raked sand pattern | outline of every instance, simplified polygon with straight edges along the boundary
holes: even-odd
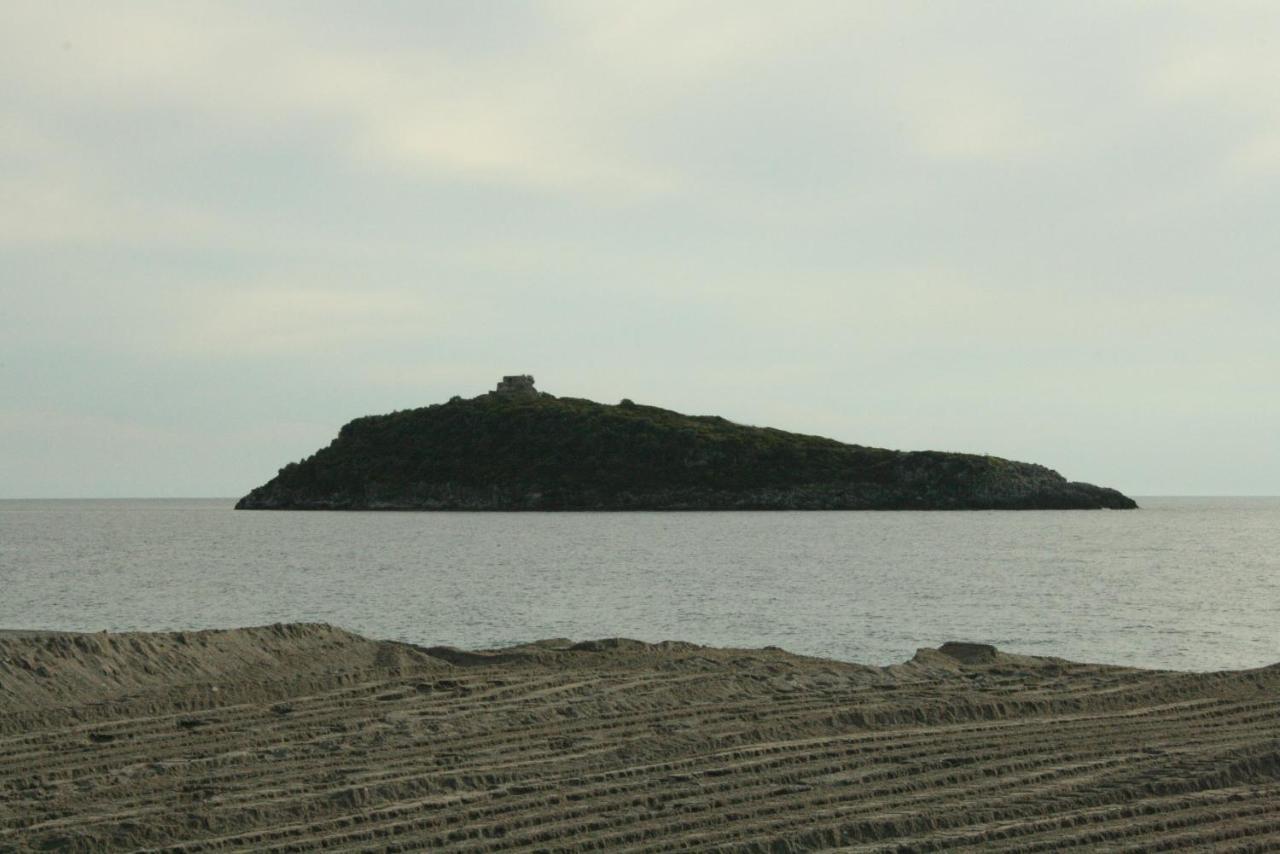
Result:
[[[0,851],[58,850],[272,851],[326,850],[571,851],[846,851],[1275,850],[1280,848],[1280,667],[1215,674],[1157,672],[1008,655],[980,645],[950,644],[885,669],[794,656],[778,650],[721,650],[676,643],[550,641],[488,653],[371,641],[323,624],[251,629],[157,634],[0,633]]]

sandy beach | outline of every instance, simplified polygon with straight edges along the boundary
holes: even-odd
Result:
[[[142,634],[0,633],[0,850],[197,850],[708,851],[1155,850],[1182,847],[1253,852],[1280,846],[1280,667],[1207,674],[1150,671],[1006,654],[978,644],[945,644],[887,669],[802,657],[779,650],[727,650],[677,643],[551,640],[509,649],[470,652],[370,640],[330,626],[307,624],[220,631]]]

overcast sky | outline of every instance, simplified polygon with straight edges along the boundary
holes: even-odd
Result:
[[[542,390],[614,403],[621,398],[884,447],[970,451],[1028,460],[1133,494],[1278,494],[1280,483],[1280,8],[1274,3],[968,2],[523,2],[73,3],[7,1],[0,35],[0,497],[238,496],[324,444],[351,418],[484,393],[505,373],[533,372]]]

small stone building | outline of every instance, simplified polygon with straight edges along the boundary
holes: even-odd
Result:
[[[523,375],[510,375],[504,376],[495,389],[495,393],[500,394],[512,395],[537,394],[534,384],[534,376],[525,374]]]

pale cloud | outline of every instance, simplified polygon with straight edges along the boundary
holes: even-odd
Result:
[[[504,95],[506,106],[495,109],[493,100],[435,103],[411,114],[398,114],[397,103],[387,103],[380,117],[371,121],[352,151],[374,168],[389,168],[412,175],[514,186],[563,193],[576,193],[613,201],[642,200],[668,195],[678,187],[674,178],[656,169],[616,158],[599,143],[563,132],[576,124],[575,118],[546,107],[537,108],[534,96]]]
[[[900,447],[935,446],[1026,456],[1137,492],[1147,483],[1224,490],[1211,463],[1183,459],[1176,478],[1157,465],[1161,417],[1232,439],[1250,459],[1266,460],[1277,425],[1264,380],[1280,373],[1271,221],[1280,166],[1279,30],[1269,4],[1208,5],[871,2],[599,2],[267,4],[10,3],[0,39],[0,400],[15,401],[0,455],[0,489],[31,495],[60,459],[64,495],[82,469],[90,492],[122,475],[114,462],[158,448],[167,461],[234,493],[319,444],[349,417],[484,391],[500,373],[531,370],[552,393],[639,400]],[[164,483],[165,468],[137,466],[132,483]],[[1274,465],[1238,488],[1280,478]]]
[[[733,313],[737,323],[762,338],[820,342],[822,347],[843,334],[842,349],[849,354],[897,357],[910,352],[953,353],[974,357],[1082,352],[1093,355],[1133,351],[1146,346],[1157,352],[1172,342],[1202,338],[1206,326],[1222,322],[1222,300],[1200,292],[1179,294],[1135,288],[1088,291],[1046,283],[990,281],[953,269],[922,266],[905,266],[848,274],[792,275],[785,291],[770,300],[742,301],[725,310]],[[737,288],[754,293],[764,292],[768,282],[747,279],[736,282]],[[1045,365],[1032,358],[1025,363],[1034,371],[1045,371]],[[948,377],[952,368],[939,365],[938,375]],[[1242,317],[1229,318],[1239,329]],[[1053,368],[1072,371],[1070,363]]]
[[[1164,43],[1144,76],[1145,89],[1150,95],[1183,111],[1185,120],[1197,119],[1217,128],[1223,139],[1220,168],[1226,180],[1280,177],[1280,92],[1273,82],[1280,78],[1280,54],[1273,29],[1275,8],[1269,5],[1233,4],[1224,15],[1224,9],[1194,8],[1188,17],[1195,22]]]
[[[177,426],[140,423],[136,418],[49,408],[0,406],[0,446],[24,449],[27,453],[7,460],[3,472],[7,484],[34,484],[17,493],[0,492],[7,497],[18,495],[37,497],[91,496],[96,497],[154,497],[233,496],[242,491],[238,478],[221,473],[234,471],[248,453],[254,465],[267,472],[279,467],[281,458],[308,452],[332,437],[333,424],[300,422],[284,417],[210,431],[193,422]]]
[[[1234,149],[1229,159],[1229,164],[1233,171],[1247,178],[1280,178],[1280,123],[1276,126],[1259,133],[1256,137]]]
[[[329,352],[336,348],[372,340],[385,340],[434,334],[447,325],[448,306],[434,305],[422,295],[368,287],[322,288],[262,283],[248,288],[241,284],[218,290],[204,290],[191,299],[180,322],[165,334],[160,342],[163,351],[205,357],[232,353],[240,357]]]
[[[906,89],[900,109],[912,143],[928,158],[949,161],[971,160],[1012,163],[1045,154],[1052,139],[1047,129],[1039,127],[1023,108],[1019,100],[988,74],[975,69],[943,68],[933,75],[915,78]]]
[[[624,78],[646,87],[629,93],[642,101],[670,96],[671,90],[771,63],[793,46],[809,42],[851,17],[868,17],[868,11],[858,13],[851,4],[823,4],[818,15],[779,15],[776,6],[754,2],[713,2],[691,3],[668,0],[630,4],[610,4],[581,0],[553,3],[550,10],[572,35],[574,45],[604,74]]]
[[[670,193],[675,180],[654,166],[620,155],[598,126],[597,102],[576,103],[565,97],[562,77],[516,66],[495,71],[459,63],[457,57],[407,48],[375,50],[348,45],[299,21],[248,13],[244,8],[165,6],[132,11],[92,4],[78,7],[72,15],[36,11],[26,22],[35,32],[11,41],[10,63],[19,78],[50,90],[68,106],[133,109],[180,107],[208,115],[228,140],[258,135],[269,129],[310,123],[333,138],[333,146],[359,165],[419,177],[508,184],[557,193],[585,193],[603,202]],[[566,75],[590,72],[582,66],[565,68]]]
[[[64,161],[61,167],[34,168],[4,178],[0,191],[0,249],[23,249],[147,244],[153,247],[226,245],[249,237],[252,232],[212,212],[201,210],[177,200],[145,202],[134,198],[116,184],[88,174],[76,175],[70,161]]]

